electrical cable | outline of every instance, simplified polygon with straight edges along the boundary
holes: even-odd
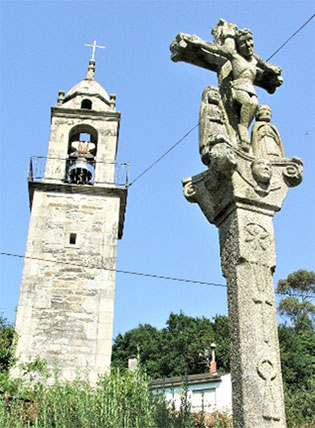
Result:
[[[195,126],[188,131],[185,135],[172,146],[163,154],[155,161],[141,173],[133,180],[129,183],[128,187],[129,187],[135,182],[152,168],[159,162],[170,152],[178,145],[195,129],[199,126],[199,121]]]
[[[24,259],[28,259],[32,260],[41,261],[49,263],[61,264],[68,265],[76,267],[81,267],[91,269],[112,271],[118,273],[141,276],[149,277],[158,279],[162,279],[175,281],[191,283],[204,285],[208,285],[222,287],[228,287],[224,284],[210,282],[191,279],[174,277],[157,274],[153,274],[149,273],[132,271],[127,270],[115,269],[109,267],[103,266],[97,266],[87,265],[71,262],[51,260],[46,259],[27,256],[3,252],[0,252],[0,255],[2,255]]]
[[[313,14],[303,25],[288,38],[273,54],[266,60],[267,62],[274,56],[296,35],[315,17],[315,14]]]
[[[218,283],[197,280],[191,279],[174,277],[157,274],[148,273],[117,269],[106,267],[93,266],[75,263],[71,262],[50,260],[46,259],[33,257],[10,253],[4,252],[0,252],[0,256],[1,255],[19,258],[23,259],[27,259],[51,263],[68,265],[78,267],[82,267],[91,269],[112,271],[118,273],[140,276],[149,277],[151,278],[168,280],[180,282],[190,283],[204,285],[214,286],[227,288],[227,285]],[[302,294],[295,293],[291,293],[290,296],[297,297],[302,297]],[[274,294],[284,295],[288,296],[288,293],[276,293]]]

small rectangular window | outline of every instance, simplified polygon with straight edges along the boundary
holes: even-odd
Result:
[[[76,243],[76,240],[77,234],[75,233],[70,233],[69,239],[69,243],[73,245],[77,244]]]

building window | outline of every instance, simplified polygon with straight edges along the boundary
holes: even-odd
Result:
[[[83,101],[82,99],[81,108],[82,109],[87,109],[91,110],[92,108],[92,101],[88,99],[84,99]]]
[[[70,233],[69,238],[69,244],[73,245],[77,244],[76,243],[77,234],[75,233]]]
[[[206,388],[204,389],[197,389],[193,390],[192,401],[192,409],[195,411],[199,411],[203,410],[209,412],[213,411],[216,407],[217,403],[216,402],[216,389],[214,388]]]

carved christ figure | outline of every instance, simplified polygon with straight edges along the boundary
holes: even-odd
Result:
[[[219,76],[220,90],[223,99],[229,100],[231,112],[226,108],[230,121],[233,125],[232,113],[237,116],[237,127],[239,143],[244,150],[248,151],[250,144],[248,129],[256,113],[258,102],[254,84],[259,85],[271,93],[275,92],[276,87],[282,85],[281,68],[265,61],[254,53],[254,45],[252,33],[249,29],[238,30],[236,26],[221,19],[212,32],[216,39],[214,43],[207,42],[194,35],[179,33],[170,48],[172,52],[172,60],[189,62],[217,72]],[[227,79],[229,83],[227,86],[222,75],[222,68],[228,60],[231,65],[231,72]]]

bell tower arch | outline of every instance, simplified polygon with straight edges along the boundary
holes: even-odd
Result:
[[[27,362],[38,356],[46,361],[51,369],[56,365],[61,379],[73,380],[78,372],[83,374],[87,372],[91,383],[95,383],[99,374],[103,373],[109,368],[111,357],[117,239],[122,238],[127,194],[128,164],[116,164],[116,157],[119,133],[120,113],[116,111],[116,96],[108,93],[95,79],[94,49],[85,78],[67,92],[59,90],[57,104],[51,108],[51,124],[47,158],[35,157],[31,158],[28,182],[31,212],[25,259],[16,319],[16,329],[18,336],[16,355],[19,362]],[[13,368],[12,375],[17,374],[19,369]]]

